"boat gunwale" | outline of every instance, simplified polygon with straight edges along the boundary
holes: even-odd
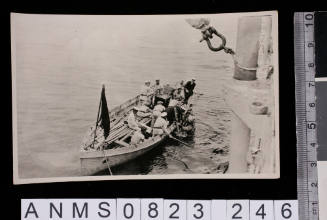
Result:
[[[124,112],[124,110],[130,106],[134,102],[138,102],[139,96],[141,95],[138,95],[133,98],[129,99],[123,103],[109,110],[109,115],[112,119],[111,118],[110,122],[114,122],[114,119],[118,116],[119,116],[120,113]],[[127,106],[123,108],[123,106],[127,104],[128,103],[130,103],[130,105],[127,105]],[[129,111],[128,109],[127,111]]]

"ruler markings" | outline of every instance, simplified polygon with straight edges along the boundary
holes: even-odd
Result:
[[[296,81],[295,85],[296,101],[296,108],[297,124],[296,128],[297,132],[297,156],[298,163],[297,167],[298,171],[298,190],[299,212],[299,218],[302,220],[318,220],[317,178],[316,135],[316,122],[315,99],[315,75],[314,52],[314,47],[315,45],[313,31],[314,33],[314,14],[310,12],[311,13],[295,13],[294,21],[295,41],[295,77]]]

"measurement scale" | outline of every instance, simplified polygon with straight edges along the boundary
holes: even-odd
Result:
[[[299,220],[318,220],[318,186],[317,163],[317,147],[316,128],[317,130],[316,117],[315,88],[315,68],[314,49],[315,45],[314,38],[314,12],[301,12],[299,13],[295,13],[294,20],[294,36],[295,58],[295,82],[296,100],[296,120],[297,142],[297,182],[299,214]]]

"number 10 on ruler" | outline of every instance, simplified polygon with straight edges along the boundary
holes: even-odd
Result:
[[[293,200],[199,200],[166,200],[160,199],[23,199],[21,203],[21,219],[35,220],[36,219],[59,219],[63,220],[67,219],[94,220],[102,219],[109,220],[238,220],[298,220],[298,206],[297,201]]]

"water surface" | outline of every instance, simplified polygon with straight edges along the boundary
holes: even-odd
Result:
[[[209,51],[204,43],[199,43],[200,33],[185,22],[184,17],[156,16],[141,17],[83,16],[46,16],[41,18],[34,15],[17,19],[15,31],[16,41],[16,87],[17,93],[19,178],[80,176],[79,149],[83,136],[90,125],[95,122],[102,83],[105,83],[109,109],[138,94],[141,86],[146,79],[153,81],[159,77],[163,83],[172,83],[195,76],[197,80],[196,90],[204,95],[194,97],[196,121],[196,132],[194,138],[188,141],[190,148],[170,140],[140,160],[127,164],[115,170],[115,174],[165,174],[188,173],[216,173],[218,164],[226,159],[229,143],[229,132],[230,113],[221,96],[222,85],[232,76],[232,58],[223,52],[216,53]],[[219,16],[211,19],[211,23],[228,38],[228,46],[235,48],[236,18],[231,18],[227,25],[223,17]]]

